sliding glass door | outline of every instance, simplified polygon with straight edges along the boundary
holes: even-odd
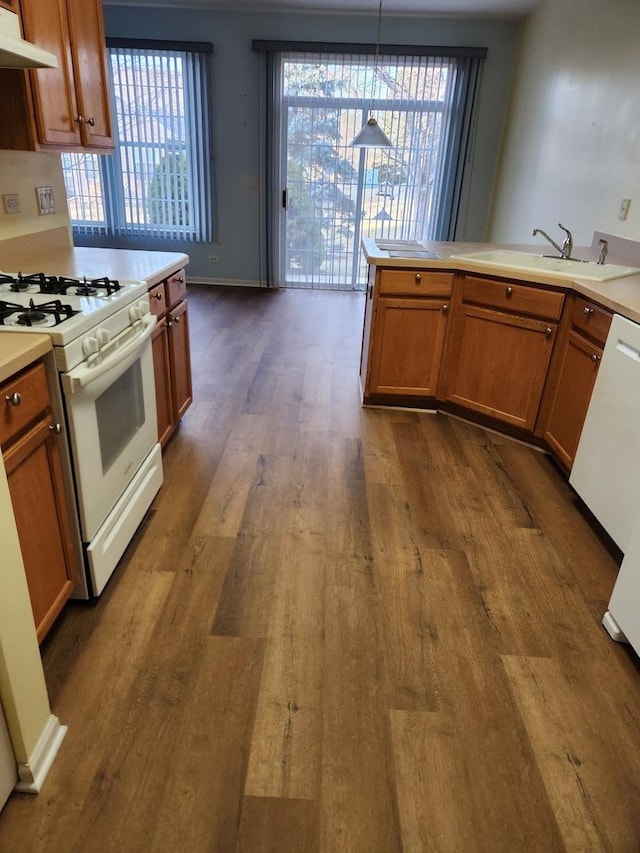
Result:
[[[282,52],[276,62],[276,150],[273,193],[274,211],[278,224],[274,231],[276,281],[283,286],[332,289],[363,289],[367,275],[360,242],[363,236],[391,239],[450,239],[453,235],[464,175],[464,156],[469,139],[473,97],[478,76],[478,62],[443,56],[384,56],[377,61],[364,55],[338,55]],[[393,143],[391,149],[358,149],[349,144],[372,112]]]

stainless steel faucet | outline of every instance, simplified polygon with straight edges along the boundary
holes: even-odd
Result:
[[[605,239],[600,239],[599,242],[600,247],[598,259],[596,264],[604,265],[608,250],[608,241]]]
[[[561,224],[559,222],[558,227],[565,231],[567,236],[563,239],[562,246],[555,242],[544,230],[535,228],[534,228],[532,232],[533,237],[540,233],[558,252],[561,259],[571,259],[571,255],[573,248],[573,238],[571,232]]]

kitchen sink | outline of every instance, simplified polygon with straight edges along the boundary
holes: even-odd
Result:
[[[594,262],[587,262],[575,259],[565,259],[509,250],[489,250],[453,255],[451,257],[456,259],[498,269],[523,271],[530,273],[541,273],[572,280],[579,279],[601,282],[634,274],[640,273],[640,269],[632,267],[610,264],[599,265]]]

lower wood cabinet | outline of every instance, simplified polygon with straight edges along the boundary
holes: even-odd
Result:
[[[58,443],[65,440],[54,422],[50,412],[45,370],[41,363],[23,372],[0,387],[0,398],[5,406],[1,428],[2,451],[33,612],[38,640],[42,641],[70,596],[76,582],[73,571],[76,563],[69,526],[72,511],[65,498]]]
[[[370,394],[435,397],[438,385],[449,303],[442,299],[420,298],[399,298],[379,297],[377,305],[370,376],[368,389]]]
[[[540,415],[541,425],[539,431],[555,456],[567,471],[571,470],[596,378],[612,316],[610,312],[580,296],[575,296],[570,304],[567,319],[563,327]]]
[[[192,388],[188,312],[188,304],[186,298],[186,274],[182,270],[150,289],[150,307],[159,319],[152,339],[159,441],[164,448],[193,399]]]
[[[361,377],[365,399],[386,398],[435,398],[437,394],[454,274],[445,271],[423,272],[412,270],[382,269],[370,277],[365,308]]]
[[[444,383],[444,400],[520,429],[533,430],[535,424],[556,334],[556,325],[545,321],[513,315],[475,306],[461,306],[452,333],[449,358]]]
[[[571,469],[611,321],[611,312],[578,294],[568,294],[560,287],[469,273],[454,276],[453,272],[371,267],[366,295],[361,362],[361,378],[364,402],[402,404],[413,399],[418,407],[428,398],[442,402],[442,409],[465,412],[514,429],[523,437],[545,442],[564,468]]]
[[[519,429],[533,432],[537,418],[564,301],[564,293],[532,285],[523,285],[504,280],[467,275],[458,282],[450,328],[443,382],[443,400]]]

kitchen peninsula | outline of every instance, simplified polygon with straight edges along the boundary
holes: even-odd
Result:
[[[640,249],[636,243],[596,232],[591,247],[574,250],[574,257],[592,262],[584,267],[583,277],[569,278],[564,270],[509,268],[502,262],[513,252],[541,256],[545,248],[540,245],[501,246],[473,243],[442,243],[406,244],[366,239],[362,243],[369,266],[360,375],[363,403],[375,405],[390,405],[448,411],[551,450],[566,472],[571,468],[613,313],[640,322],[640,272],[600,281],[592,280],[595,275],[610,276],[619,264],[640,268]],[[605,266],[595,266],[601,239],[607,239],[610,251]],[[501,265],[482,259],[488,249],[495,256],[501,255]]]

